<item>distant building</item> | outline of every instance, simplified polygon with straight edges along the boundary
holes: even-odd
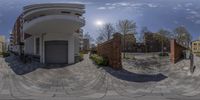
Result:
[[[20,48],[21,47],[20,44],[22,40],[23,42],[22,38],[23,40],[23,35],[24,37],[22,30],[23,32],[23,28],[21,23],[23,23],[22,19],[23,15],[22,13],[17,19],[13,27],[12,33],[10,35],[10,44],[11,44],[9,48],[10,48],[11,51],[17,53],[22,53],[22,47],[20,51]]]
[[[83,51],[87,51],[90,50],[90,43],[89,39],[83,39]]]
[[[144,35],[144,42],[145,48],[145,52],[161,52],[162,50],[162,45],[161,40],[158,39],[158,34],[150,32],[146,32]],[[169,52],[170,48],[170,42],[168,38],[167,37],[163,38],[162,36],[163,40],[163,48],[164,52]]]
[[[193,41],[192,44],[192,52],[195,53],[200,53],[200,40],[195,40],[197,41]]]
[[[0,53],[5,52],[5,36],[0,36]]]
[[[135,47],[135,51],[133,52],[139,52],[139,53],[147,51],[146,50],[146,48],[144,47],[146,47],[144,43],[136,43]]]

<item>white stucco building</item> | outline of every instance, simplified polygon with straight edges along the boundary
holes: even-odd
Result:
[[[22,39],[17,39],[23,44],[23,48],[21,52],[22,52],[26,55],[31,55],[35,56],[39,58],[40,62],[45,63],[65,63],[70,64],[75,63],[75,59],[79,54],[79,48],[80,44],[79,39],[79,31],[85,24],[85,20],[82,16],[85,12],[85,6],[81,4],[51,3],[49,4],[37,4],[26,6],[23,9],[23,13],[21,18],[23,22],[21,26],[22,27],[22,31],[20,37]]]

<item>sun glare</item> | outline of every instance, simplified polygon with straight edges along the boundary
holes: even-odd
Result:
[[[95,25],[99,27],[103,25],[105,23],[101,20],[97,20],[96,22],[95,20]]]

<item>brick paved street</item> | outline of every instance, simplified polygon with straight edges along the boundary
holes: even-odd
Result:
[[[162,68],[156,73],[147,74],[136,72],[132,69],[128,69],[131,67],[124,66],[124,69],[119,71],[108,68],[97,68],[88,57],[86,54],[82,62],[76,64],[60,68],[42,68],[46,66],[37,63],[27,64],[25,65],[17,61],[15,57],[4,58],[0,58],[0,100],[93,100],[97,99],[108,100],[199,100],[200,96],[200,78],[196,73],[196,76],[188,74],[187,68],[184,68],[181,66],[187,66],[187,61],[182,61],[181,64],[172,65],[170,64],[163,64]]]

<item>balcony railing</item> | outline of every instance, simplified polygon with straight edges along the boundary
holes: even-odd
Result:
[[[22,22],[27,23],[28,23],[35,19],[47,16],[54,15],[63,15],[72,16],[85,20],[85,17],[76,15],[66,14],[49,14],[47,15],[40,15],[32,18],[28,20],[25,20]]]

